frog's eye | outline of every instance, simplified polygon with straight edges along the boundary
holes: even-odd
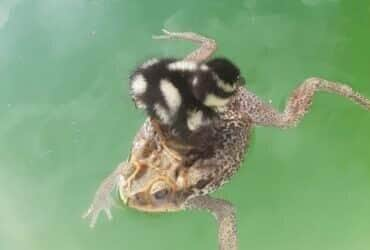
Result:
[[[169,191],[168,189],[164,189],[160,190],[154,193],[153,195],[155,199],[159,200],[163,199],[168,195]]]
[[[162,200],[166,198],[169,194],[170,192],[170,188],[166,182],[162,181],[156,181],[152,186],[150,192],[152,196],[155,200]]]

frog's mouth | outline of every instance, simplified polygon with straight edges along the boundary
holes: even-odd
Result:
[[[129,205],[128,204],[128,197],[126,192],[124,188],[120,188],[126,186],[126,181],[124,176],[122,175],[120,175],[118,180],[119,184],[117,190],[117,194],[118,198],[122,201],[125,206]]]

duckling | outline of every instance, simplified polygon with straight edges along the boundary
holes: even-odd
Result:
[[[131,76],[129,82],[131,95],[137,107],[145,110],[148,116],[157,120],[161,125],[166,126],[172,129],[182,136],[186,136],[202,127],[208,125],[217,115],[216,109],[226,105],[240,83],[240,70],[229,60],[225,58],[216,58],[204,63],[199,63],[189,60],[180,60],[172,58],[161,58],[163,59],[152,58],[137,67]]]

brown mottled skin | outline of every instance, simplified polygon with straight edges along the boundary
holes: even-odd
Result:
[[[236,220],[233,205],[227,201],[213,198],[207,194],[219,188],[232,177],[239,168],[247,147],[252,127],[256,125],[286,128],[295,126],[303,117],[310,107],[314,93],[318,91],[324,91],[342,95],[370,111],[370,101],[356,92],[346,85],[317,78],[309,78],[302,83],[290,96],[284,111],[280,113],[271,106],[243,87],[239,87],[235,95],[223,110],[218,111],[219,117],[205,130],[193,135],[193,144],[186,144],[170,133],[168,129],[159,125],[154,119],[147,119],[135,137],[129,159],[119,165],[115,171],[102,182],[89,209],[83,217],[91,217],[91,226],[94,226],[100,212],[104,210],[111,219],[110,209],[113,203],[110,195],[113,189],[117,187],[123,202],[128,206],[145,212],[164,212],[188,209],[201,209],[211,212],[215,217],[218,223],[218,232],[219,246],[221,250],[237,250]],[[163,30],[164,35],[155,37],[157,39],[177,39],[188,40],[201,44],[198,49],[186,56],[184,60],[202,62],[208,59],[216,49],[215,41],[190,32],[180,33],[174,33]]]

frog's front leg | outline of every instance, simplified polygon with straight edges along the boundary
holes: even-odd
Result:
[[[200,44],[200,47],[195,50],[189,54],[183,59],[187,60],[194,61],[199,63],[209,59],[216,50],[217,46],[215,40],[208,38],[192,32],[170,32],[164,29],[162,30],[164,35],[153,36],[153,39],[174,39],[192,41],[192,42]]]
[[[218,225],[218,230],[219,250],[237,250],[237,234],[236,223],[235,210],[233,205],[229,202],[221,199],[217,199],[207,195],[203,196],[198,196],[191,199],[185,203],[184,208],[187,209],[198,209],[205,210],[212,213],[215,217],[217,221]]]
[[[321,91],[333,93],[344,97],[363,107],[366,110],[370,111],[370,100],[352,89],[351,87],[345,84],[334,82],[319,78],[314,77],[307,79],[293,91],[288,100],[283,112],[279,112],[270,105],[264,102],[254,94],[248,91],[244,91],[242,94],[242,109],[252,120],[255,124],[263,126],[270,126],[284,128],[295,126],[304,116],[308,111],[311,105],[315,93]]]
[[[114,201],[111,195],[112,192],[117,186],[121,180],[119,179],[123,178],[122,174],[128,163],[127,162],[123,162],[107,177],[103,181],[96,192],[93,200],[89,208],[83,216],[83,218],[90,218],[90,227],[94,227],[99,216],[102,211],[105,212],[109,220],[113,218],[110,209],[114,206]]]

